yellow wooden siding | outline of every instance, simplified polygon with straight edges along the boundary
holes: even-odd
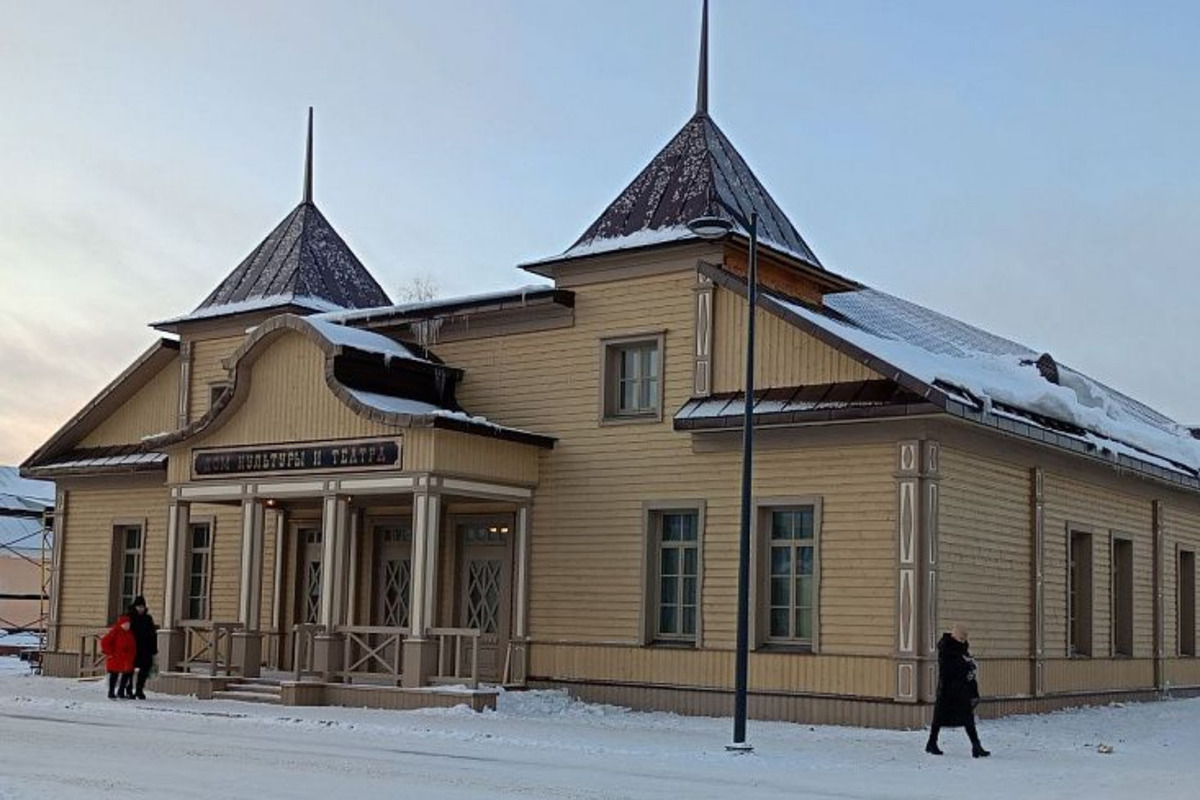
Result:
[[[201,435],[186,443],[186,447],[243,445],[335,439],[392,434],[401,429],[365,419],[354,412],[332,393],[325,380],[325,356],[318,346],[299,333],[288,331],[273,340],[241,378],[249,381],[248,392],[243,403],[229,414],[228,420],[209,435]],[[172,482],[186,481],[190,476],[190,458],[185,447],[177,458],[172,458],[170,477]]]
[[[759,309],[756,316],[755,384],[761,388],[881,379],[881,375],[772,313]],[[746,299],[730,290],[718,288],[714,291],[713,392],[739,392],[744,385],[744,327],[746,316]]]
[[[530,649],[530,672],[542,679],[587,680],[724,688],[733,684],[733,652],[726,649],[689,650],[670,648],[537,644]],[[803,692],[860,696],[889,697],[893,694],[894,668],[890,659],[826,655],[803,655],[776,653],[751,653],[749,683],[755,691]]]
[[[1112,650],[1110,557],[1112,532],[1132,536],[1134,567],[1134,656],[1151,656],[1153,649],[1153,590],[1152,503],[1149,499],[1115,491],[1109,487],[1075,480],[1055,471],[1047,471],[1045,479],[1045,626],[1048,657],[1067,653],[1067,578],[1068,524],[1091,528],[1093,549],[1092,588],[1093,624],[1092,655],[1105,658]]]
[[[1045,665],[1046,685],[1048,693],[1098,691],[1113,689],[1133,689],[1154,687],[1154,663],[1152,658],[1124,658],[1120,659],[1098,658],[1085,658],[1067,659],[1049,659]]]
[[[702,591],[703,637],[706,645],[731,645],[734,631],[739,462],[734,452],[693,454],[691,435],[672,430],[671,415],[689,398],[692,388],[694,273],[682,268],[680,273],[579,287],[576,294],[576,325],[570,329],[433,345],[440,357],[466,371],[458,397],[466,409],[499,422],[560,437],[555,449],[542,452],[541,477],[534,501],[530,597],[532,634],[538,640],[637,641],[643,600],[643,501],[705,497],[708,503]],[[757,495],[823,496],[821,611],[821,647],[824,652],[890,653],[893,647],[895,488],[893,476],[894,445],[884,444],[841,448],[826,447],[760,452],[755,464],[755,491]],[[662,422],[600,425],[600,363],[602,338],[665,329]],[[717,338],[735,334],[717,323]]]
[[[78,447],[95,447],[111,445],[140,443],[143,437],[176,429],[179,394],[179,367],[176,359],[166,365],[126,402],[79,442]]]
[[[505,482],[532,485],[537,483],[539,448],[532,445],[446,430],[436,430],[435,435],[435,450],[432,470],[444,474],[468,476]]]
[[[1163,505],[1163,526],[1164,532],[1163,553],[1164,627],[1164,651],[1167,658],[1176,655],[1179,647],[1178,554],[1180,550],[1189,550],[1200,555],[1200,508],[1183,506],[1168,502]],[[1194,660],[1195,657],[1183,657],[1182,661]]]
[[[191,340],[192,358],[190,372],[189,421],[194,421],[207,412],[210,406],[210,388],[212,384],[229,381],[229,374],[221,362],[230,356],[244,342],[245,336],[229,337]]]
[[[974,652],[992,657],[1015,657],[1030,653],[1031,549],[1030,472],[1019,465],[987,458],[962,450],[945,447],[941,448],[938,575],[939,585],[939,631],[958,621],[969,627]]]
[[[115,522],[144,522],[143,576],[142,591],[154,616],[162,614],[167,514],[167,489],[139,482],[124,488],[88,488],[72,486],[68,492],[66,529],[64,533],[61,573],[60,623],[65,626],[101,626],[109,623],[110,573],[114,551],[113,528]]]

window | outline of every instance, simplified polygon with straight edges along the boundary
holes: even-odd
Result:
[[[819,502],[804,502],[763,508],[759,517],[760,542],[763,549],[760,558],[760,600],[757,604],[760,616],[760,639],[768,644],[800,645],[815,648],[818,636],[818,552]]]
[[[1133,656],[1133,554],[1132,543],[1129,539],[1114,538],[1112,542],[1111,568],[1112,572],[1110,588],[1111,592],[1112,639],[1114,655]]]
[[[229,383],[214,383],[209,385],[209,409],[216,405],[218,399],[228,387]]]
[[[1195,577],[1195,551],[1179,551],[1178,558],[1178,650],[1180,656],[1196,656]]]
[[[603,417],[610,421],[635,420],[659,420],[661,416],[662,335],[605,341],[603,352]]]
[[[114,526],[114,551],[117,581],[114,587],[113,600],[115,606],[110,616],[114,617],[127,611],[136,597],[142,594],[142,571],[144,536],[144,527],[140,524],[119,524]]]
[[[692,642],[696,641],[699,601],[699,513],[696,509],[654,511],[651,516],[656,581],[654,588],[655,610],[653,631],[655,640],[671,640]]]
[[[1091,654],[1092,638],[1092,537],[1090,533],[1072,530],[1069,534],[1068,582],[1069,656],[1087,656]]]
[[[188,568],[187,620],[206,620],[210,618],[209,602],[210,594],[212,539],[212,526],[210,522],[192,522],[190,526]]]

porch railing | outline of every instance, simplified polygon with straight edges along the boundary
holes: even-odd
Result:
[[[428,635],[436,638],[438,642],[438,651],[437,674],[430,679],[435,684],[454,684],[463,683],[473,689],[478,687],[479,677],[479,651],[482,632],[476,628],[428,628]],[[464,650],[469,647],[470,651],[470,668],[469,673],[464,674]]]
[[[239,622],[184,621],[177,624],[184,633],[184,660],[179,666],[183,671],[190,672],[203,665],[207,665],[209,675],[216,676],[220,674],[231,675],[236,671],[232,657],[233,633],[243,629],[244,625]]]
[[[315,669],[315,637],[324,632],[326,627],[322,624],[308,623],[293,624],[293,667],[295,679],[297,683],[306,677],[325,677]]]
[[[352,683],[354,679],[377,681],[384,680],[397,685],[401,682],[402,644],[408,629],[382,626],[341,626],[336,630],[344,636],[343,649],[343,668],[339,674],[346,683]]]
[[[103,674],[106,670],[106,657],[100,649],[100,640],[105,634],[106,630],[99,630],[82,633],[79,637],[78,668],[79,677],[92,677]]]

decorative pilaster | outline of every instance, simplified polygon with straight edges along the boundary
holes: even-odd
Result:
[[[1044,590],[1045,568],[1045,515],[1044,470],[1035,467],[1031,472],[1031,577],[1032,595],[1031,599],[1030,652],[1031,663],[1030,692],[1035,698],[1045,694],[1045,595]]]
[[[529,588],[530,526],[530,506],[524,505],[517,510],[515,527],[516,593],[515,623],[513,633],[511,661],[508,666],[507,675],[502,676],[502,680],[516,684],[524,684],[528,670],[528,606]]]
[[[331,494],[325,497],[323,504],[322,528],[323,532],[322,575],[319,622],[325,626],[325,631],[314,638],[314,668],[328,681],[332,680],[333,674],[342,663],[343,643],[342,635],[337,629],[344,621],[344,591],[346,582],[349,504],[347,498]]]
[[[897,489],[897,538],[896,671],[895,700],[903,702],[916,702],[918,698],[918,665],[921,576],[923,561],[920,555],[919,529],[920,521],[920,441],[901,441],[897,448],[897,468],[895,473]]]
[[[241,570],[239,588],[239,621],[245,627],[233,634],[233,659],[243,677],[256,677],[260,674],[262,653],[261,614],[263,534],[265,519],[265,509],[261,501],[248,497],[242,503],[242,539]]]
[[[191,368],[193,356],[193,349],[191,341],[183,341],[180,345],[180,376],[176,428],[185,428],[190,423]]]
[[[59,646],[59,632],[61,600],[61,587],[62,555],[64,547],[67,514],[68,492],[59,489],[56,493],[52,532],[51,569],[49,580],[49,618],[47,628],[49,638],[47,643],[49,651],[57,650]]]
[[[921,692],[921,699],[932,703],[936,698],[937,674],[936,646],[939,635],[938,616],[939,538],[940,488],[940,444],[935,441],[923,441],[922,446],[922,469],[919,484],[922,500],[919,518],[919,538],[924,561],[920,595],[921,645],[919,656],[923,661]]]
[[[1154,669],[1154,686],[1161,691],[1166,689],[1165,614],[1164,567],[1166,528],[1164,520],[1164,509],[1162,501],[1155,500],[1152,505],[1153,521],[1153,586],[1154,602],[1153,631]]]
[[[712,280],[705,275],[697,273],[697,283],[694,289],[695,297],[695,320],[694,339],[695,343],[694,362],[694,396],[706,396],[711,392],[712,374],[711,354],[712,348],[713,313],[713,294],[714,288]]]

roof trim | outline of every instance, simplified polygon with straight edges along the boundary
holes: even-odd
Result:
[[[547,286],[514,289],[510,291],[368,309],[329,312],[317,315],[317,319],[341,322],[352,322],[366,326],[372,326],[380,323],[395,324],[424,321],[433,317],[469,312],[478,313],[495,310],[507,310],[515,306],[520,307],[543,305],[542,301],[573,309],[576,295],[573,291]]]
[[[142,388],[177,356],[180,346],[177,340],[161,338],[141,354],[137,359],[102,390],[20,465],[20,474],[24,476],[34,468],[65,448],[67,440],[73,436],[72,441],[77,441],[93,429],[103,419],[95,419],[96,415],[103,412],[106,403],[117,390],[129,382],[132,392]]]
[[[1082,456],[1115,469],[1125,469],[1142,477],[1200,492],[1200,478],[1169,470],[1149,461],[1117,453],[1108,458],[1087,443],[1035,425],[1000,416],[989,410],[972,408],[937,386],[928,384],[830,331],[807,320],[778,303],[768,294],[758,294],[758,304],[768,311],[918,395],[937,409],[958,418],[1035,443],[1044,444]],[[746,297],[746,283],[717,266],[703,262],[696,268],[718,285]],[[1094,437],[1106,438],[1089,431]],[[804,304],[800,299],[792,302]]]
[[[335,378],[334,359],[344,352],[369,352],[330,341],[312,321],[296,315],[284,314],[272,318],[258,327],[228,360],[231,378],[230,383],[203,416],[177,431],[146,439],[145,445],[158,449],[170,447],[217,429],[228,420],[227,413],[241,404],[249,390],[245,368],[253,364],[271,341],[290,331],[304,336],[319,347],[325,355],[324,378],[328,389],[354,413],[372,420],[401,427],[438,427],[437,420],[444,419],[444,415],[395,413],[371,407],[353,396],[352,391]],[[553,447],[553,439],[488,423],[477,423],[465,418],[460,422],[469,428],[468,432],[529,443],[530,437],[536,439],[540,446]],[[450,367],[442,367],[416,358],[411,361],[454,374],[461,374],[460,370]]]

